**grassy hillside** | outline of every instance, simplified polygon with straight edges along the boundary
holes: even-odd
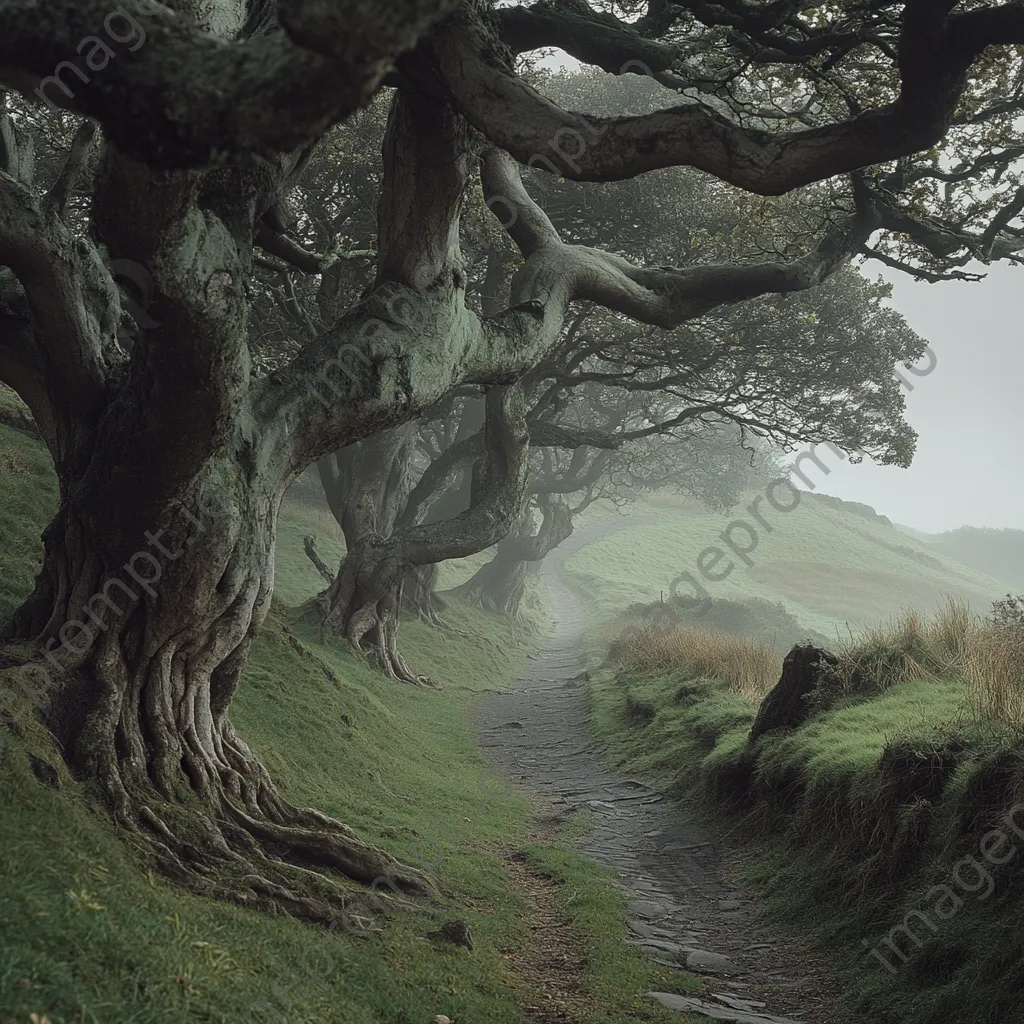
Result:
[[[728,513],[710,512],[694,502],[660,494],[632,508],[637,526],[612,534],[577,552],[568,562],[569,572],[593,600],[596,613],[608,617],[634,602],[652,602],[668,596],[673,579],[685,572],[703,588],[699,600],[742,600],[755,597],[783,604],[805,629],[833,637],[883,621],[911,607],[930,613],[952,596],[983,612],[1008,589],[1006,584],[931,549],[929,545],[907,536],[867,508],[806,492],[791,512],[778,512],[762,498],[756,510],[766,525],[760,525],[746,508],[760,495],[750,495]],[[711,583],[701,575],[697,560],[708,547],[720,549],[722,556],[705,555],[704,567],[717,577],[734,565],[727,578]],[[689,597],[699,593],[690,582],[678,583],[678,594]],[[791,499],[780,493],[779,503],[785,505]],[[733,549],[721,538],[724,532],[732,542]],[[750,529],[733,524],[745,521]]]
[[[1020,1024],[1019,992],[1024,980],[1024,888],[1020,868],[1024,850],[1024,742],[1024,633],[1019,625],[982,624],[953,607],[931,623],[909,615],[899,626],[847,645],[804,704],[810,713],[801,724],[748,741],[759,703],[781,667],[765,671],[766,652],[748,640],[718,636],[716,640],[687,626],[634,628],[614,648],[615,657],[590,682],[592,721],[615,760],[724,822],[723,829],[750,845],[743,885],[762,893],[776,926],[806,936],[839,953],[849,1006],[874,1024]]]
[[[439,880],[441,896],[378,921],[381,933],[358,939],[341,926],[334,932],[192,896],[159,877],[112,826],[88,785],[71,778],[45,729],[27,719],[0,734],[0,853],[5,881],[0,896],[0,1020],[7,1024],[237,1024],[241,1022],[315,1024],[427,1024],[443,1013],[459,1024],[526,1024],[522,1006],[537,1000],[536,931],[543,917],[509,870],[510,856],[521,850],[529,869],[556,880],[547,914],[564,923],[573,963],[580,964],[577,1018],[607,1024],[680,1020],[641,997],[647,989],[694,991],[692,979],[672,977],[623,944],[625,909],[606,872],[573,854],[568,839],[540,841],[533,834],[533,809],[486,770],[468,723],[468,705],[484,690],[506,685],[530,652],[509,629],[492,619],[454,606],[449,614],[464,634],[439,633],[413,622],[402,626],[402,644],[412,666],[443,683],[442,691],[426,691],[387,682],[348,651],[282,612],[282,598],[295,605],[313,595],[322,584],[302,552],[301,538],[317,516],[288,508],[278,551],[278,602],[257,643],[233,707],[233,719],[291,802],[318,807],[352,825],[361,836],[430,871]],[[33,442],[0,427],[0,510],[6,542],[0,553],[0,616],[27,594],[40,554],[39,534],[55,504],[56,492],[45,456]],[[466,919],[474,937],[474,951],[432,942],[424,936],[452,918]],[[32,755],[57,768],[59,790],[40,783],[29,764]],[[324,533],[320,549],[339,555],[340,549]],[[564,828],[578,833],[586,822],[570,819]]]

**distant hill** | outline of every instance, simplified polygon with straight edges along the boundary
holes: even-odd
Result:
[[[894,523],[894,528],[899,531],[909,536],[921,541],[930,543],[936,538],[936,534],[930,533],[904,524]]]
[[[938,535],[929,543],[930,548],[1005,582],[1006,586],[1016,592],[1024,592],[1024,530],[962,526],[958,529]]]
[[[566,566],[587,593],[597,616],[611,615],[634,603],[646,603],[668,597],[672,581],[685,572],[704,587],[711,600],[744,601],[754,598],[781,603],[804,628],[830,636],[883,622],[910,607],[929,615],[951,597],[965,601],[982,615],[1011,587],[996,563],[990,572],[901,531],[869,506],[803,491],[796,507],[786,513],[787,494],[776,493],[774,506],[764,491],[750,494],[728,512],[710,511],[689,500],[666,494],[653,495],[629,508],[638,525],[600,539],[572,555]],[[699,559],[720,580],[712,583],[700,575]],[[694,594],[693,586],[677,585],[678,594]],[[721,534],[729,536],[737,550],[730,551]],[[1024,543],[1019,564],[1024,568]]]

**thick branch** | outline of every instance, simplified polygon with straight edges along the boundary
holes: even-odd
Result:
[[[393,102],[384,143],[385,175],[378,208],[378,283],[389,281],[415,288],[430,287],[444,272],[462,274],[459,245],[459,216],[469,174],[469,130],[465,120],[449,107],[409,90],[399,90]]]
[[[573,533],[571,510],[562,500],[541,499],[540,505],[543,515],[542,522],[536,534],[531,535],[527,533],[508,538],[502,543],[501,553],[502,557],[519,561],[540,561]]]
[[[775,134],[745,128],[695,103],[640,116],[587,118],[564,110],[514,75],[495,58],[485,24],[463,12],[448,21],[434,43],[441,71],[460,109],[479,131],[520,161],[569,178],[597,181],[619,180],[666,166],[693,166],[748,191],[764,195],[782,194],[800,186],[920,151],[938,142],[951,122],[965,84],[965,71],[986,45],[1024,40],[1024,19],[1019,4],[1007,4],[1002,19],[974,20],[968,33],[960,35],[972,13],[946,19],[945,11],[908,12],[900,52],[901,94],[897,101],[845,121]]]
[[[245,155],[297,150],[320,136],[330,125],[369,102],[398,55],[412,48],[434,23],[457,6],[458,0],[411,0],[396,6],[367,0],[336,6],[320,0],[281,0],[280,17],[292,37],[280,31],[263,32],[239,42],[227,42],[156,2],[145,5],[149,13],[113,29],[125,42],[117,43],[104,27],[112,9],[106,0],[53,0],[42,19],[37,0],[0,0],[0,79],[39,97],[50,105],[69,107],[96,119],[119,148],[156,166],[173,168],[196,167]],[[100,69],[85,63],[84,53],[105,61]],[[115,49],[113,59],[96,45]]]
[[[483,157],[482,168],[486,195],[502,196],[516,217],[508,229],[528,260],[513,282],[512,301],[561,308],[570,300],[588,299],[648,324],[669,329],[721,305],[737,302],[770,292],[783,293],[805,290],[820,283],[856,253],[879,224],[878,215],[860,187],[857,191],[859,211],[831,229],[810,254],[789,263],[714,266],[638,268],[624,258],[589,247],[568,245],[558,241],[553,228],[546,232],[547,217],[524,190],[517,165],[507,154],[491,148]]]
[[[548,4],[536,3],[527,8],[515,7],[502,10],[497,13],[502,40],[518,53],[551,47],[563,50],[582,62],[596,66],[609,73],[618,74],[625,70],[640,74],[671,70],[678,55],[676,47],[656,40],[646,38],[632,26],[608,14],[601,14],[588,9],[558,8]]]

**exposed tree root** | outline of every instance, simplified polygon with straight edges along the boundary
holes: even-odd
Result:
[[[378,586],[375,559],[380,555],[372,547],[361,552],[348,554],[342,563],[341,569],[332,586],[317,599],[323,625],[346,638],[351,645],[389,678],[412,685],[437,688],[437,684],[428,677],[415,674],[406,663],[398,648],[397,640],[403,589],[402,584],[382,588]]]
[[[200,895],[227,898],[239,904],[323,923],[334,921],[355,903],[382,912],[397,905],[409,905],[401,896],[431,894],[432,885],[423,874],[358,839],[348,827],[311,808],[288,805],[270,785],[265,772],[258,764],[255,774],[230,776],[235,795],[222,788],[216,801],[208,802],[195,793],[185,799],[165,800],[151,778],[127,781],[123,769],[100,779],[113,806],[115,819],[164,875]],[[373,887],[370,895],[318,870],[324,868],[339,872],[349,880]]]

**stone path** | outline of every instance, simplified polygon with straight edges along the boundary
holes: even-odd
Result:
[[[601,747],[589,735],[581,674],[582,636],[586,624],[581,600],[570,586],[563,564],[572,553],[598,537],[631,524],[616,519],[571,537],[541,564],[554,618],[542,653],[511,690],[482,697],[474,712],[481,744],[492,764],[514,783],[547,797],[557,809],[588,808],[598,816],[595,829],[579,844],[582,853],[617,871],[629,902],[628,942],[646,951],[658,964],[708,977],[707,994],[700,1000],[664,993],[650,993],[651,999],[694,1016],[746,1024],[843,1024],[847,1019],[835,1008],[837,990],[827,965],[776,936],[766,935],[753,920],[757,906],[751,895],[735,891],[723,878],[730,853],[678,805],[668,801],[642,781],[622,776],[603,763]]]

